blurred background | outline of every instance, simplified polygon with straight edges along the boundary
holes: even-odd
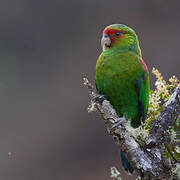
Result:
[[[141,0],[128,0],[124,1],[113,0],[109,1],[104,0],[0,0],[0,6],[0,179],[5,180],[110,180],[110,167],[115,166],[120,170],[124,179],[132,180],[135,176],[126,176],[121,170],[119,152],[111,137],[107,134],[104,124],[98,114],[94,113],[87,114],[87,108],[89,99],[87,89],[82,86],[82,76],[86,76],[94,83],[94,73],[96,61],[101,51],[100,41],[102,31],[105,26],[114,23],[123,23],[132,27],[138,34],[143,55],[150,72],[154,66],[158,68],[166,80],[174,74],[179,78],[180,72],[180,64],[179,51],[180,33],[179,9],[180,1],[160,0],[145,1]],[[154,77],[150,75],[152,89],[153,87]]]

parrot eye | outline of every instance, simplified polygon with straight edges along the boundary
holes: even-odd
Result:
[[[119,37],[121,33],[120,32],[116,32],[114,35],[114,36]]]

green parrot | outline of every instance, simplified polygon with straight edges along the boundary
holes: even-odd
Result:
[[[104,30],[102,39],[101,43],[103,50],[97,61],[96,68],[95,76],[96,86],[97,90],[100,95],[104,95],[114,108],[119,117],[125,117],[130,123],[133,128],[138,128],[145,119],[146,113],[147,115],[149,96],[149,75],[147,67],[145,63],[142,59],[141,51],[139,45],[138,38],[134,30],[127,26],[122,24],[115,24],[107,26]],[[120,153],[122,164],[126,171],[132,173],[133,169],[121,149]]]

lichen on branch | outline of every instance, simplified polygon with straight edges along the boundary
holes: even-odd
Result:
[[[157,79],[155,84],[156,88],[155,91],[151,91],[150,96],[150,106],[148,114],[146,123],[141,127],[143,129],[142,133],[146,132],[147,134],[144,139],[145,142],[143,146],[139,143],[137,137],[130,133],[129,134],[128,123],[124,124],[119,124],[119,126],[115,128],[112,128],[119,118],[110,103],[110,102],[104,99],[97,94],[96,88],[89,82],[87,78],[84,78],[84,85],[88,88],[91,99],[90,105],[88,109],[90,111],[95,111],[99,112],[102,116],[107,127],[109,133],[113,138],[116,144],[125,152],[128,159],[136,171],[138,172],[142,179],[169,179],[173,173],[172,169],[175,169],[176,165],[180,165],[178,161],[174,162],[175,157],[173,157],[171,153],[171,158],[167,157],[164,152],[168,153],[166,148],[164,151],[165,144],[172,142],[171,137],[171,132],[173,129],[176,136],[176,131],[174,130],[178,117],[180,113],[180,83],[178,86],[178,79],[174,76],[169,79],[169,83],[166,83],[160,73],[155,69],[153,69],[153,73],[154,73]],[[176,142],[175,147],[177,154],[180,149]]]

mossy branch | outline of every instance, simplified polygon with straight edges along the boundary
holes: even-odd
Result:
[[[172,166],[165,161],[162,155],[162,146],[166,141],[166,136],[170,131],[171,127],[175,124],[177,118],[180,113],[180,83],[174,92],[157,118],[151,130],[147,139],[144,147],[140,146],[134,137],[129,133],[125,124],[120,125],[116,128],[112,128],[114,124],[118,121],[119,117],[117,116],[116,112],[111,105],[106,99],[99,100],[97,92],[95,87],[89,82],[87,78],[83,78],[84,84],[88,89],[91,98],[91,102],[88,111],[96,111],[101,114],[106,125],[109,133],[113,138],[116,144],[125,152],[127,157],[134,169],[138,172],[142,179],[164,179],[162,180],[170,179],[171,175],[171,170]]]

